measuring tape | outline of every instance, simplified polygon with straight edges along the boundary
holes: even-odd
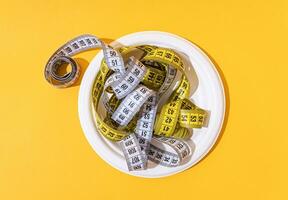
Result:
[[[167,167],[175,167],[181,164],[182,161],[186,158],[190,156],[191,156],[192,150],[191,152],[191,148],[187,142],[182,140],[178,140],[173,138],[167,138],[163,137],[157,138],[158,137],[153,137],[152,144],[149,146],[151,147],[149,151],[148,156],[149,160]],[[163,149],[167,149],[167,148],[166,146],[172,147],[173,151],[168,151]]]
[[[110,47],[102,42],[101,40],[96,37],[92,35],[86,34],[87,35],[82,35],[73,39],[62,46],[52,55],[46,64],[44,74],[47,81],[54,86],[60,88],[67,87],[71,85],[76,81],[80,74],[80,69],[75,61],[71,57],[81,52],[86,51],[91,49],[102,48],[107,66],[112,70],[118,72],[122,74],[125,73],[125,66],[122,57],[119,52]],[[59,75],[58,71],[60,67],[69,64],[70,64],[72,68],[71,71],[63,75]]]
[[[140,86],[127,96],[121,103],[112,116],[112,119],[120,125],[122,126],[126,126],[138,112],[142,106],[147,100],[147,99],[155,92],[151,90],[144,86]]]
[[[91,93],[92,99],[92,109],[96,127],[99,133],[110,140],[119,143],[130,171],[139,170],[149,169],[148,160],[161,165],[169,167],[175,167],[180,165],[185,160],[192,156],[193,150],[189,143],[190,138],[192,134],[192,128],[202,128],[207,121],[207,111],[198,107],[189,99],[190,95],[190,83],[187,78],[185,72],[185,66],[180,55],[171,49],[150,45],[126,46],[115,49],[105,43],[93,35],[81,35],[63,45],[49,59],[44,72],[46,80],[51,84],[59,88],[67,87],[75,83],[80,73],[80,69],[76,62],[73,60],[72,56],[84,51],[97,48],[102,48],[104,55],[99,71],[96,76]],[[71,71],[63,75],[59,75],[58,71],[62,66],[67,64],[71,64]],[[100,103],[106,109],[106,113],[99,114],[99,109]],[[165,103],[161,106],[158,105],[161,101]]]
[[[141,148],[141,150],[147,154],[149,147],[153,134],[153,129],[156,115],[157,111],[157,101],[158,103],[157,97],[154,93],[147,100],[142,107],[141,113],[139,118],[137,122],[137,125],[135,129],[135,133],[139,141],[139,144]]]
[[[114,92],[118,99],[121,99],[130,93],[138,86],[140,82],[143,78],[147,71],[145,66],[140,62],[134,59],[136,58],[132,57],[130,58],[131,60],[127,63],[128,68],[126,72],[122,77],[121,74],[119,79],[112,82],[111,85],[112,88]]]

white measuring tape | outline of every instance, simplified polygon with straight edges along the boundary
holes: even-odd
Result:
[[[126,126],[132,119],[142,106],[147,100],[154,92],[146,87],[144,86],[140,86],[126,97],[113,114],[112,119],[122,126]]]
[[[122,99],[124,97],[132,91],[138,86],[140,82],[143,78],[146,72],[147,71],[145,66],[139,61],[137,60],[133,57],[131,57],[130,60],[127,65],[129,67],[128,68],[125,74],[117,80],[116,80],[111,83],[111,86],[114,92],[118,99]]]
[[[181,60],[181,56],[170,49],[148,45],[125,47],[118,49],[114,49],[93,35],[82,35],[70,41],[61,47],[51,56],[45,68],[45,78],[51,84],[57,87],[67,87],[74,83],[79,76],[80,68],[71,56],[90,49],[103,48],[104,58],[101,64],[99,72],[96,76],[92,92],[92,103],[95,115],[95,122],[98,132],[107,138],[115,142],[119,142],[123,152],[129,170],[143,170],[148,168],[148,160],[169,167],[177,167],[186,159],[192,156],[193,150],[190,146],[188,141],[191,136],[191,128],[201,128],[204,124],[207,116],[207,112],[193,104],[189,99],[190,84],[185,75],[185,66]],[[59,76],[58,71],[61,66],[69,64],[72,66],[71,72]],[[99,115],[97,109],[101,99],[106,109],[106,117]],[[162,101],[163,106],[159,107],[159,101]]]
[[[121,55],[117,51],[105,44],[99,39],[95,36],[87,34],[86,35],[82,35],[73,39],[62,46],[50,57],[45,67],[44,75],[47,81],[54,86],[60,88],[67,87],[71,85],[76,81],[80,74],[80,69],[75,61],[71,57],[76,54],[85,51],[92,49],[101,48],[103,49],[103,51],[107,65],[112,71],[118,72],[122,74],[125,72],[125,68],[123,60]],[[72,68],[71,72],[61,76],[57,72],[61,66],[66,64],[70,64]]]

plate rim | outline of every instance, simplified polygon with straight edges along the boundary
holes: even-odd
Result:
[[[154,34],[170,36],[187,43],[192,46],[201,54],[202,54],[209,63],[214,72],[217,77],[219,86],[220,86],[222,94],[221,94],[223,106],[222,104],[222,117],[221,122],[217,131],[211,143],[207,149],[192,163],[176,171],[165,174],[149,176],[147,176],[137,173],[132,173],[128,171],[122,169],[112,163],[103,155],[96,148],[92,142],[86,129],[87,117],[83,112],[83,93],[88,89],[84,87],[84,80],[89,76],[87,72],[89,71],[88,69],[94,67],[91,65],[93,62],[93,60],[100,56],[104,57],[103,56],[102,50],[96,54],[89,64],[83,76],[80,86],[78,98],[78,114],[82,130],[88,142],[97,155],[107,163],[118,170],[127,174],[138,177],[151,178],[158,178],[170,176],[179,173],[188,169],[194,166],[202,160],[206,156],[207,156],[217,141],[222,130],[226,115],[226,97],[225,90],[222,79],[219,72],[215,65],[207,54],[202,49],[192,42],[180,36],[171,33],[160,31],[142,31],[128,34],[121,37],[115,40],[116,41],[120,40],[124,38],[131,37],[137,35]],[[93,118],[91,113],[90,106],[88,106],[90,111],[90,118]],[[95,125],[93,121],[93,125],[96,130]],[[95,79],[96,74],[93,78]]]

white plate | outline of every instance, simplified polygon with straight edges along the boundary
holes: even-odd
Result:
[[[209,151],[215,143],[220,132],[223,123],[225,112],[225,95],[221,79],[215,67],[206,54],[195,45],[189,41],[178,36],[169,33],[154,31],[147,31],[130,34],[117,39],[117,42],[127,46],[132,45],[149,44],[172,48],[187,55],[194,68],[190,73],[190,77],[197,87],[194,87],[193,93],[191,97],[194,102],[199,106],[211,112],[208,128],[195,129],[192,138],[195,145],[195,150],[190,160],[183,165],[173,168],[169,168],[158,165],[143,171],[129,172],[124,158],[118,146],[104,138],[98,133],[95,127],[93,115],[91,107],[91,92],[94,80],[99,68],[103,55],[102,51],[97,54],[88,67],[84,75],[81,83],[78,101],[78,108],[81,125],[87,139],[94,150],[100,157],[112,166],[117,169],[128,174],[136,176],[152,178],[161,177],[172,175],[180,172],[191,167],[201,160]],[[119,45],[114,42],[114,46]]]

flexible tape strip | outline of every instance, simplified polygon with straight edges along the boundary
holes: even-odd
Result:
[[[120,78],[112,83],[111,86],[118,99],[122,99],[124,97],[132,91],[138,86],[140,82],[143,78],[146,72],[147,71],[145,66],[139,61],[137,60],[133,57],[131,57],[130,60],[127,65],[128,65],[128,69],[124,75]]]
[[[75,61],[71,57],[76,54],[81,52],[86,51],[91,49],[102,48],[108,67],[114,71],[120,72],[121,74],[125,73],[125,69],[123,60],[121,56],[117,51],[103,43],[100,39],[92,35],[86,34],[87,35],[82,35],[75,38],[71,40],[59,48],[49,59],[45,67],[44,74],[47,81],[54,86],[60,88],[67,87],[73,84],[78,78],[80,73],[80,69]],[[70,72],[62,76],[57,74],[58,69],[65,64],[70,64],[72,68]]]
[[[155,128],[155,135],[163,136],[168,137],[172,136],[176,128],[177,120],[178,120],[179,112],[181,105],[181,99],[176,99],[172,101],[171,101],[163,106],[160,112],[159,118],[157,118]]]
[[[162,137],[158,138],[159,137],[153,137],[152,139],[152,143],[151,143],[148,155],[148,159],[158,164],[169,167],[175,167],[179,165],[180,165],[183,160],[191,155],[191,150],[188,144],[184,141],[176,139],[170,138],[166,138]],[[157,146],[163,146],[164,144],[164,149],[166,144],[167,145],[172,148],[175,152],[174,153],[163,149]],[[157,145],[158,143],[162,144],[163,145]]]
[[[187,157],[190,155],[191,151],[190,147],[189,146],[185,141],[179,139],[171,138],[162,137],[158,138],[155,138],[155,140],[157,140],[166,144],[173,148],[177,153],[179,155],[180,161],[181,162]]]
[[[179,120],[178,118],[179,124],[180,126],[188,128],[200,128],[204,126],[205,118],[206,120],[207,115],[206,111],[198,107],[189,100],[188,99],[184,99],[182,103],[182,104],[179,115]]]
[[[146,169],[147,165],[147,158],[146,154],[141,151],[140,146],[136,137],[134,134],[131,134],[125,138],[124,139],[124,140],[120,142],[120,145],[124,154],[127,164],[129,170],[132,171],[137,170],[141,170]]]
[[[131,93],[125,97],[125,98],[121,103],[112,116],[112,119],[122,126],[126,126],[140,109],[142,105],[146,102],[149,97],[155,93],[151,90],[144,86],[140,86]]]
[[[180,126],[188,128],[200,128],[204,125],[205,111],[196,109],[197,110],[180,110],[179,117],[179,122]]]
[[[113,70],[113,71],[118,72],[121,74],[124,74],[126,70],[125,71],[125,67],[123,59],[121,55],[121,54],[111,47],[107,45],[105,45],[101,40],[101,46],[103,50],[104,57],[108,67]]]
[[[122,57],[124,61],[124,63],[127,63],[128,59],[129,61],[132,54],[134,58],[135,56],[136,58],[137,59],[141,59],[143,56],[144,52],[140,53],[138,52],[141,51],[141,50],[134,47],[125,47],[125,46],[118,49],[119,53],[121,53]],[[120,79],[121,77],[121,73],[119,73],[115,72],[115,73],[108,77],[107,82],[106,80],[104,90],[110,93],[113,93],[113,91],[111,87],[110,86],[112,83]],[[135,55],[135,53],[138,53],[138,55]],[[103,63],[106,64],[106,62]]]
[[[130,132],[134,132],[135,127],[136,127],[139,116],[139,113],[137,113],[127,125],[128,126],[123,127],[119,127],[119,124],[113,120],[111,119],[112,115],[118,107],[122,101],[122,100],[117,99],[116,95],[114,94],[109,98],[104,91],[103,96],[104,98],[102,99],[105,107],[107,111],[107,115],[104,122],[106,122],[113,125],[113,128],[116,128],[120,130],[124,130]]]
[[[155,94],[153,94],[153,95],[149,97],[147,101],[144,104],[141,111],[139,121],[138,119],[137,125],[135,129],[135,133],[137,137],[142,151],[146,153],[147,154],[152,137],[153,133],[153,129],[156,116],[157,108],[157,98]]]
[[[148,154],[148,159],[153,162],[159,164],[163,166],[170,167],[175,167],[179,165],[180,164],[180,160],[179,156],[175,153],[170,152],[159,148],[155,145],[151,144],[150,147]]]
[[[159,119],[157,119],[155,127],[155,134],[161,136],[170,137],[174,133],[178,119],[179,114],[183,99],[187,98],[190,88],[189,82],[188,81],[184,75],[183,76],[183,77],[180,84],[177,89],[173,92],[170,98],[167,103],[163,106],[160,112]]]

